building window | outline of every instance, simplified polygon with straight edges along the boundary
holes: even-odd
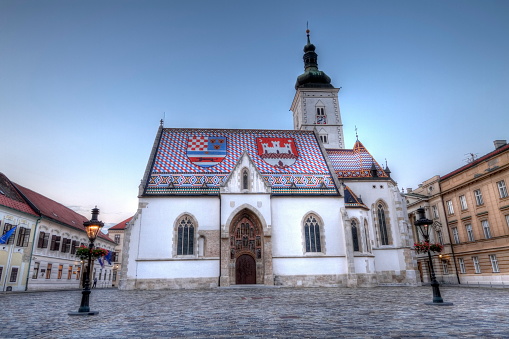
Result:
[[[16,267],[12,267],[11,269],[10,280],[8,281],[12,282],[16,282],[17,280],[18,272],[18,268]]]
[[[360,251],[359,246],[359,242],[358,233],[357,224],[355,220],[352,220],[351,223],[352,236],[353,246],[353,250],[356,251]]]
[[[114,239],[114,240],[116,244],[120,244],[120,234],[115,234]]]
[[[62,243],[61,252],[66,253],[68,253],[70,251],[71,245],[71,239],[67,238],[63,238]]]
[[[20,227],[19,230],[17,239],[16,246],[23,247],[27,247],[29,242],[29,239],[31,231],[30,229],[22,227]]]
[[[507,226],[509,227],[509,215],[506,215],[505,217]]]
[[[177,255],[194,255],[194,240],[195,228],[192,220],[189,216],[185,216],[178,222],[177,237]]]
[[[453,227],[452,230],[454,242],[455,244],[459,244],[460,242],[459,233],[457,227]]]
[[[316,107],[316,124],[326,124],[327,122],[326,120],[325,109],[324,107]]]
[[[475,241],[474,235],[473,232],[472,225],[470,224],[469,224],[465,225],[465,226],[467,234],[468,241]]]
[[[306,252],[322,252],[321,245],[321,238],[320,225],[315,216],[311,215],[306,218],[304,227],[305,235],[306,248]]]
[[[4,223],[3,235],[4,235],[13,228],[15,227],[15,226],[9,223]],[[7,241],[6,244],[13,244],[14,242],[15,236],[15,232],[16,232],[15,230],[13,235],[12,233],[11,235]]]
[[[490,229],[489,222],[486,220],[481,221],[485,238],[488,239],[492,237]]]
[[[249,174],[247,169],[244,169],[242,173],[242,189],[247,190],[248,188],[248,182]]]
[[[480,274],[481,272],[481,270],[478,257],[477,256],[473,256],[472,258],[474,265],[475,272],[476,274]]]
[[[60,248],[60,244],[61,238],[60,236],[52,235],[51,243],[50,248],[50,250],[54,251],[58,251]]]
[[[466,199],[465,195],[461,195],[460,197],[459,195],[460,207],[461,205],[461,210],[467,210],[467,208],[468,208]]]
[[[365,243],[364,244],[365,248],[364,248],[366,252],[371,252],[371,250],[369,244],[370,240],[369,235],[368,224],[366,220],[364,222],[364,239]]]
[[[79,244],[79,241],[75,240],[73,240],[71,246],[71,252],[69,253],[74,254],[76,253],[76,250]]]
[[[482,194],[480,189],[476,189],[478,190],[474,190],[474,194],[477,206],[484,204]]]
[[[41,231],[39,235],[38,244],[37,248],[46,248],[48,247],[49,237],[50,234]]]
[[[387,224],[386,219],[384,206],[380,203],[379,203],[377,207],[377,215],[378,223],[380,234],[380,241],[381,245],[389,245],[389,240]]]
[[[72,277],[73,266],[71,264],[70,266],[69,264],[68,269],[67,279],[70,280]]]
[[[498,262],[496,256],[497,255],[489,255],[490,260],[492,267],[492,271],[493,273],[497,273],[501,272],[499,270]]]
[[[436,219],[437,218],[439,218],[438,208],[437,205],[433,205],[432,208],[433,217]]]
[[[508,194],[504,179],[501,181],[497,182],[497,186],[499,191],[500,198],[504,198],[508,197]]]
[[[81,275],[81,266],[77,266],[76,269],[76,280],[79,280]]]
[[[443,245],[443,238],[442,231],[436,231],[437,237],[438,242]]]
[[[0,266],[0,279],[1,281],[3,270],[3,266]]]
[[[320,140],[321,142],[325,144],[328,143],[328,138],[326,134],[321,134],[320,136],[319,134]]]
[[[57,279],[61,279],[62,278],[63,270],[63,266],[64,265],[60,264],[58,270],[58,274]]]
[[[47,264],[46,273],[46,277],[44,278],[49,279],[51,278],[51,276],[52,264],[50,263]]]
[[[446,202],[447,207],[448,211],[449,216],[450,215],[454,214],[454,210],[453,205],[451,200],[447,201]]]
[[[448,267],[448,262],[447,260],[443,260],[442,263],[443,274],[445,275],[449,274]]]
[[[32,278],[33,279],[37,279],[38,277],[39,270],[40,264],[39,262],[35,262],[34,265],[33,273]]]
[[[458,258],[458,260],[460,268],[460,273],[465,274],[466,272],[465,263],[463,258]]]

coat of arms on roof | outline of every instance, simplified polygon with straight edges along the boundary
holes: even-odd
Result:
[[[280,168],[285,168],[290,166],[294,164],[298,157],[298,152],[293,138],[257,138],[257,142],[258,154],[265,162],[273,166]]]
[[[194,164],[203,167],[211,167],[216,165],[222,161],[226,157],[227,151],[227,137],[194,136],[188,139],[187,151],[187,155],[190,161]]]

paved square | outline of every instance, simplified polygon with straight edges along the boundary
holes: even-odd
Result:
[[[509,289],[441,287],[444,301],[453,302],[454,306],[446,307],[428,306],[423,303],[433,300],[431,286],[415,287],[344,288],[223,288],[208,290],[120,291],[113,289],[93,289],[90,300],[91,310],[101,312],[96,316],[71,317],[67,313],[78,309],[81,297],[81,291],[39,292],[0,294],[1,338],[142,338],[228,338],[232,337],[255,338],[267,337],[290,338],[406,338],[410,337],[431,338],[459,338],[478,337],[509,338]]]

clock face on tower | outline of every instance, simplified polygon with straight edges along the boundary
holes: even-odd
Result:
[[[326,117],[324,116],[317,116],[316,119],[316,123],[319,124],[326,124]]]

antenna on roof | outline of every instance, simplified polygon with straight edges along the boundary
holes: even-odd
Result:
[[[472,153],[468,153],[464,155],[469,156],[465,159],[464,160],[465,162],[470,163],[474,162],[478,157],[476,152],[476,154]]]

